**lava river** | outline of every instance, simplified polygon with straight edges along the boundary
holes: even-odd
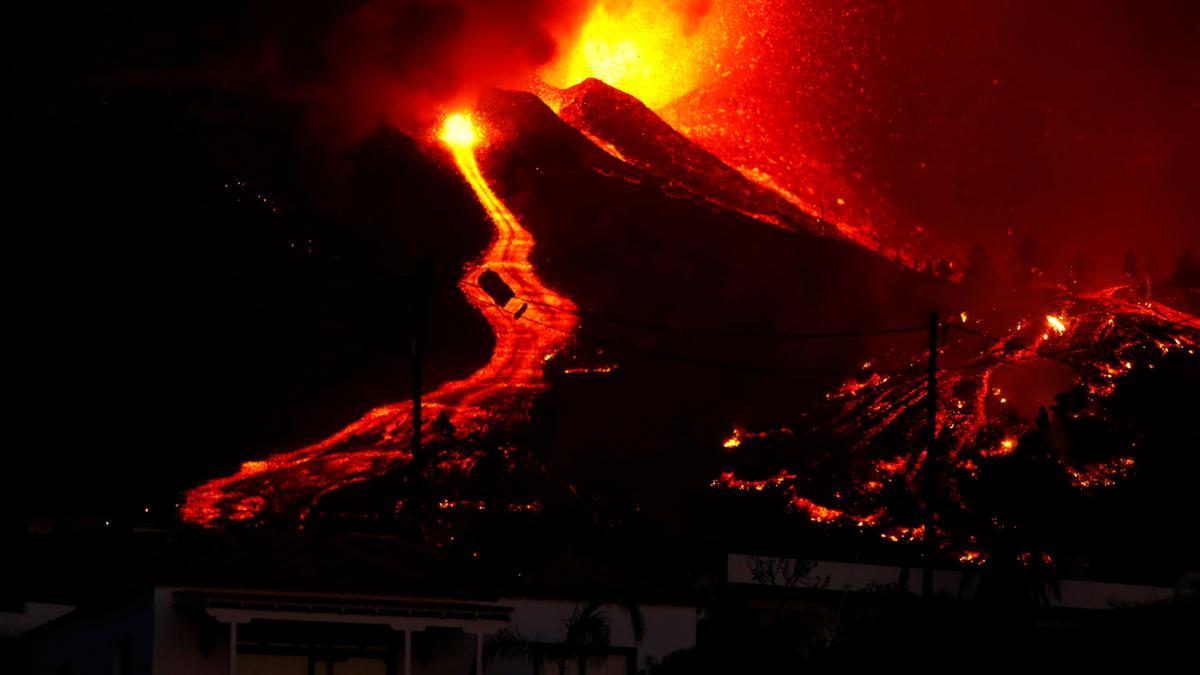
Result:
[[[1070,412],[1071,419],[1105,420],[1104,403],[1133,371],[1156,368],[1171,352],[1200,353],[1200,318],[1139,296],[1129,287],[1115,287],[1093,292],[1062,296],[1055,300],[1053,314],[1026,316],[1013,328],[996,327],[997,338],[984,330],[984,322],[965,313],[942,325],[953,334],[938,351],[945,360],[939,374],[936,425],[937,442],[946,479],[942,489],[946,495],[941,507],[948,513],[970,513],[972,508],[961,492],[997,459],[1015,452],[1022,436],[1035,428],[1038,407],[1058,405],[1054,392],[1081,391],[1087,405]],[[743,466],[758,470],[749,477],[733,470],[722,473],[712,485],[740,492],[776,492],[787,497],[789,505],[818,523],[878,528],[881,537],[892,541],[924,539],[924,526],[912,520],[913,513],[891,513],[898,494],[885,488],[898,482],[910,495],[924,499],[921,471],[925,460],[928,403],[923,354],[915,354],[904,369],[887,373],[865,372],[827,395],[829,407],[821,409],[817,426],[850,443],[842,452],[853,459],[826,485],[815,486],[799,468],[801,460],[777,467],[779,454],[754,454],[798,433],[789,428],[752,432],[737,430],[725,443],[726,450],[744,456]],[[1134,471],[1138,460],[1137,435],[1106,428],[1114,446],[1085,464],[1064,455],[1057,459],[1071,485],[1082,492],[1115,485]],[[949,547],[948,536],[973,539],[984,534],[967,530],[959,520],[961,532],[937,531],[940,543]],[[957,550],[963,562],[983,563],[984,555]],[[1039,393],[1032,383],[1044,377],[1054,386]]]
[[[486,317],[497,339],[489,363],[465,379],[446,383],[422,396],[422,415],[426,430],[443,411],[459,435],[490,430],[522,418],[534,396],[545,388],[542,372],[544,361],[569,341],[576,327],[575,306],[569,299],[554,292],[539,279],[529,260],[535,240],[491,188],[477,163],[479,130],[468,114],[449,115],[440,138],[449,149],[460,172],[473,191],[495,227],[490,245],[477,261],[468,266],[458,285],[470,303]],[[238,472],[188,490],[180,516],[187,522],[209,526],[225,521],[245,521],[269,514],[295,513],[302,517],[324,494],[353,483],[380,475],[411,460],[411,401],[377,407],[335,435],[307,447],[243,463]],[[489,270],[498,274],[517,296],[501,308],[477,283],[480,275]]]

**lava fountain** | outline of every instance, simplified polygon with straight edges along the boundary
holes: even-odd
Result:
[[[465,379],[445,383],[422,397],[422,417],[427,428],[444,412],[458,435],[495,431],[523,420],[533,397],[545,388],[542,370],[545,360],[571,340],[577,322],[574,303],[546,286],[536,274],[529,259],[536,242],[489,185],[478,164],[477,151],[486,139],[482,129],[467,112],[447,116],[438,139],[447,146],[461,175],[470,186],[495,228],[492,240],[482,255],[467,267],[458,285],[471,304],[485,316],[497,339],[489,363]],[[411,401],[377,407],[335,435],[310,446],[242,464],[237,474],[211,481],[188,491],[180,513],[184,521],[211,527],[223,521],[248,521],[267,514],[297,513],[301,519],[322,496],[342,487],[380,475],[411,460]],[[501,306],[476,283],[484,272],[495,272],[517,296]]]
[[[835,20],[819,12],[772,0],[601,0],[594,2],[576,31],[558,36],[563,48],[540,71],[530,89],[557,113],[570,103],[571,89],[593,78],[635,98],[675,131],[739,175],[735,182],[746,182],[786,203],[787,210],[804,214],[805,226],[820,234],[840,238],[916,269],[931,261],[962,262],[958,242],[934,240],[919,223],[900,221],[888,200],[860,182],[859,171],[846,165],[846,149],[841,144],[848,122],[840,117],[849,107],[858,115],[867,106],[866,91],[835,108],[827,99],[843,89],[837,58],[842,49],[866,49],[869,45],[829,45],[827,36],[844,30],[842,10]],[[672,183],[680,183],[679,165],[691,164],[689,171],[702,174],[711,163],[696,164],[683,156],[663,168],[622,150],[620,142],[568,114],[563,119],[613,156]],[[778,227],[778,219],[769,213],[742,210],[746,216]],[[711,189],[700,194],[712,198]]]
[[[724,17],[706,17],[712,7],[707,3],[688,0],[633,0],[616,2],[603,1],[595,3],[575,35],[561,36],[566,47],[542,69],[540,76],[546,83],[558,88],[567,88],[590,78],[598,79],[635,97],[653,109],[659,108],[713,80],[719,75],[721,57],[730,51]],[[731,9],[723,4],[721,10]]]

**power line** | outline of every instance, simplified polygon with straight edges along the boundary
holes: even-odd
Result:
[[[893,369],[810,369],[771,367],[742,364],[648,349],[617,340],[589,335],[581,331],[566,330],[535,319],[526,313],[516,318],[525,320],[550,330],[607,348],[640,354],[661,360],[712,369],[768,375],[832,376],[851,377],[874,374],[885,375],[913,375],[923,370],[921,366]],[[745,337],[763,337],[784,340],[831,339],[925,332],[929,326],[912,326],[866,330],[849,330],[814,332],[761,332],[676,326],[650,321],[610,317],[582,310],[572,310],[519,296],[512,296],[515,300],[547,310],[591,319],[605,323],[649,328],[658,331],[710,336]],[[950,365],[939,365],[938,370],[966,370],[992,367],[1003,363],[1004,359],[990,359]],[[1093,366],[1059,358],[1059,354],[1081,351],[1081,346],[1054,352],[1043,352],[1027,348],[1023,349],[1036,357],[1053,359],[1074,367]],[[957,324],[939,323],[939,327],[954,328],[999,344],[1009,341]],[[462,278],[461,283],[488,292],[481,285]]]
[[[527,314],[518,319],[529,321],[545,328],[588,342],[620,351],[633,352],[664,360],[702,367],[760,374],[829,376],[851,377],[871,374],[888,375],[912,375],[925,371],[921,366],[893,369],[795,369],[738,364],[647,349],[607,338],[601,338],[585,334],[581,331],[570,331],[538,321]],[[993,367],[1005,363],[1005,359],[997,358],[950,365],[938,365],[938,371],[965,370]],[[1083,351],[1085,347],[1073,347],[1052,352],[1041,352],[1030,350],[1033,356],[1054,359],[1074,367],[1093,367],[1087,364],[1056,358],[1060,355]],[[982,335],[995,341],[1004,342],[998,338]],[[945,327],[950,324],[938,324]]]
[[[581,340],[619,351],[633,352],[662,360],[715,369],[758,374],[786,375],[835,376],[844,377],[865,374],[902,374],[918,372],[916,368],[884,370],[805,369],[754,366],[747,364],[738,364],[648,349],[609,339],[587,335],[581,331],[571,331],[550,325],[533,318],[526,314],[517,320],[529,321],[545,328],[571,336]]]
[[[754,331],[739,329],[693,327],[674,325],[646,320],[612,317],[582,310],[571,310],[554,305],[517,296],[513,296],[516,300],[554,312],[569,314],[610,324],[632,326],[652,329],[665,332],[674,332],[715,337],[738,337],[767,338],[781,340],[806,340],[866,337],[917,332],[926,330],[926,326],[920,325],[873,329],[864,329],[825,331]],[[484,290],[481,285],[463,279],[462,283]]]
[[[1075,346],[1056,351],[1041,351],[1027,347],[1022,347],[1020,351],[1027,351],[1040,358],[1048,358],[1076,368],[1086,368],[1098,369],[1091,364],[1078,362],[1058,357],[1062,354],[1067,354],[1085,350],[1083,346]],[[948,327],[1000,344],[1007,344],[1010,340],[1001,338],[957,324],[944,324]]]
[[[633,352],[661,360],[714,369],[759,374],[851,377],[866,374],[896,375],[917,372],[917,368],[882,370],[809,369],[767,367],[732,363],[648,349],[616,340],[589,335],[581,331],[566,330],[538,320],[526,313],[515,316],[515,320],[525,320],[550,330],[587,342],[618,351]],[[714,334],[720,332],[670,326],[646,321],[614,319],[579,310],[568,310],[558,306],[514,295],[509,301],[515,300],[549,310],[610,323],[621,323],[667,331],[690,333]],[[778,333],[761,335],[799,339],[812,338],[832,338],[904,333],[926,330],[923,326],[882,329],[874,331],[844,331],[813,333]],[[486,288],[467,279],[460,279],[461,283],[488,293]],[[754,333],[730,331],[729,335],[748,336]]]
[[[852,377],[875,374],[884,375],[912,375],[924,371],[920,366],[892,369],[810,369],[771,367],[734,363],[649,349],[617,340],[590,335],[580,330],[567,330],[535,319],[528,314],[523,314],[515,320],[525,320],[550,330],[617,351],[632,352],[661,360],[699,367],[764,375],[827,376]],[[965,370],[991,367],[1003,363],[1001,359],[940,366],[938,370]],[[531,304],[585,317],[584,312],[574,312],[535,301]],[[884,329],[887,333],[902,333],[913,332],[912,328]],[[473,287],[482,288],[472,282],[464,282]],[[519,301],[530,302],[518,296],[514,296]],[[917,330],[926,331],[928,327],[916,327]],[[820,336],[832,336],[829,332]]]

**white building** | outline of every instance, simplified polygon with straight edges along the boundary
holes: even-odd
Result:
[[[76,609],[34,631],[30,636],[32,672],[37,675],[464,675],[471,672],[504,675],[585,671],[591,675],[632,675],[647,658],[660,659],[675,651],[695,647],[697,608],[675,604],[639,604],[645,623],[644,639],[638,644],[627,616],[617,607],[602,608],[611,631],[607,646],[594,646],[586,654],[562,647],[566,623],[583,603],[562,599],[503,597],[493,599],[305,593],[223,588],[155,586],[140,592],[119,596],[101,606]],[[488,659],[498,635],[521,639],[526,655]]]

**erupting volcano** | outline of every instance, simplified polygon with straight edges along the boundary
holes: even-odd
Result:
[[[443,383],[422,397],[423,430],[446,421],[458,439],[493,435],[528,424],[532,401],[550,388],[543,372],[557,353],[573,365],[561,374],[612,374],[621,358],[652,358],[718,369],[845,379],[845,362],[865,352],[861,371],[819,402],[805,430],[738,431],[724,442],[731,464],[712,484],[735,491],[776,492],[813,521],[874,528],[891,541],[922,539],[925,473],[945,483],[938,517],[961,520],[973,510],[961,494],[982,465],[1013,453],[1025,435],[1049,432],[1037,409],[1070,391],[1080,400],[1054,408],[1066,419],[1096,416],[1130,369],[1159,367],[1166,354],[1200,349],[1200,320],[1125,288],[1088,293],[1042,284],[1017,313],[965,311],[942,324],[942,373],[936,387],[936,429],[929,443],[923,419],[930,404],[922,357],[902,342],[857,342],[913,332],[888,326],[917,306],[963,305],[961,241],[933,237],[920,225],[902,225],[860,175],[840,175],[804,146],[806,138],[828,132],[783,119],[796,103],[780,85],[731,110],[728,96],[753,85],[773,53],[778,14],[757,3],[744,17],[726,3],[705,19],[637,2],[623,9],[599,2],[527,92],[492,91],[489,105],[447,115],[425,142],[448,154],[494,229],[490,246],[465,270],[457,287],[491,327],[496,342],[487,365],[465,379]],[[379,406],[324,442],[244,463],[237,473],[190,490],[180,513],[187,522],[209,525],[274,515],[301,518],[323,497],[349,485],[382,476],[412,461],[412,403]],[[1059,466],[1079,490],[1112,483],[1133,469],[1137,452],[1128,447],[1086,458],[1062,456]],[[808,446],[840,447],[839,468],[779,466],[779,449],[799,438]],[[792,388],[738,384],[747,398],[779,417]],[[824,330],[845,305],[879,330]],[[805,352],[781,345],[830,339],[854,340],[850,346]],[[548,288],[534,270],[534,232],[540,241],[537,262],[576,302]],[[476,459],[450,447],[444,465],[469,470]],[[979,527],[964,527],[955,544],[961,552],[983,535]],[[761,45],[747,40],[747,24],[763,23]],[[740,355],[764,352],[766,362],[743,364]],[[691,293],[711,303],[699,309],[680,298]],[[704,378],[667,383],[682,390]],[[1024,258],[1021,273],[1043,274]],[[722,59],[740,59],[752,65],[738,69]],[[790,132],[787,148],[775,141]]]
[[[12,158],[8,244],[16,345],[3,526],[13,588],[0,608],[0,673],[127,672],[366,675],[412,673],[706,675],[970,668],[982,660],[1012,669],[1189,663],[1200,616],[1200,547],[1195,546],[1200,430],[1200,0],[241,0],[237,2],[15,3],[6,40]]]
[[[459,286],[473,306],[484,315],[497,338],[489,364],[464,380],[445,383],[422,397],[422,415],[428,429],[443,412],[459,435],[478,433],[520,423],[525,409],[543,388],[542,364],[569,341],[576,322],[573,303],[542,284],[529,261],[535,240],[493,191],[481,171],[475,155],[487,137],[469,113],[448,114],[439,138],[449,148],[456,166],[495,227],[492,243],[477,261],[466,269]],[[330,438],[299,450],[272,455],[267,460],[246,462],[236,474],[207,483],[189,491],[180,513],[186,521],[206,525],[223,520],[242,521],[269,513],[298,512],[301,517],[324,494],[353,483],[382,474],[411,459],[411,402],[378,407]],[[484,272],[496,273],[517,297],[500,306],[478,282]]]

